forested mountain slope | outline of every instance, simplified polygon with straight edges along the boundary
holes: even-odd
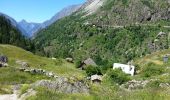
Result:
[[[0,43],[3,44],[10,44],[18,46],[28,50],[32,50],[34,48],[33,45],[30,40],[25,38],[19,30],[18,28],[13,25],[12,25],[10,20],[5,17],[6,16],[1,15],[0,18]]]
[[[97,62],[101,62],[101,65],[109,61],[114,62],[127,62],[131,60],[136,57],[140,57],[149,53],[159,50],[169,48],[169,31],[170,31],[169,27],[164,27],[169,25],[170,14],[169,11],[169,5],[170,5],[168,0],[154,0],[150,1],[144,0],[107,0],[93,13],[90,14],[84,9],[92,3],[98,5],[98,3],[93,3],[97,0],[90,0],[78,12],[72,15],[62,19],[50,26],[46,29],[40,31],[34,40],[36,46],[36,50],[38,54],[45,54],[46,56],[63,57],[63,58],[68,57],[72,57],[77,60],[81,60],[90,57],[94,58]],[[163,36],[159,37],[159,33],[165,33]],[[97,1],[103,1],[99,0]]]

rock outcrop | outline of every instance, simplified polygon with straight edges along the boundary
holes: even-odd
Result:
[[[38,86],[45,87],[51,90],[60,92],[65,93],[83,93],[88,94],[89,92],[89,88],[83,81],[79,81],[77,80],[73,82],[70,82],[68,78],[60,77],[58,78],[54,81],[46,80],[42,80],[35,83],[34,86],[36,87]]]
[[[149,82],[148,80],[142,81],[132,80],[126,83],[121,85],[120,87],[125,89],[132,90],[137,89],[141,89],[145,87]]]

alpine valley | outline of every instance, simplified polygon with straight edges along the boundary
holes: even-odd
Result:
[[[59,12],[50,19],[42,23],[30,22],[24,20],[17,22],[11,17],[3,13],[0,13],[0,100],[169,100],[170,96],[170,47],[170,0],[87,0],[85,3],[71,6],[65,8]]]

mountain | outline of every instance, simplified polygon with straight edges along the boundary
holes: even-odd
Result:
[[[25,30],[21,27],[20,28],[20,24],[19,26],[18,23],[11,17],[3,13],[0,13],[0,16],[5,16],[6,19],[10,20],[10,23],[15,27],[19,29],[23,34],[27,36],[27,34]]]
[[[159,0],[149,0],[151,1],[145,0],[91,0],[89,1],[94,1],[87,4],[90,4],[86,6],[82,9],[86,9],[84,10],[89,12],[85,13],[88,15],[91,11],[96,11],[96,15],[97,16],[90,19],[89,22],[94,23],[98,25],[107,25],[118,26],[122,26],[126,25],[143,23],[152,22],[156,22],[160,20],[164,20],[165,21],[169,19],[170,19],[170,12],[169,7],[170,5],[169,0],[163,0],[165,1]],[[100,6],[100,10],[97,11],[96,10],[97,5]],[[102,3],[102,7],[101,5]],[[95,4],[96,6],[94,6]]]
[[[67,7],[63,9],[54,16],[49,20],[46,21],[42,23],[29,23],[24,20],[23,20],[20,22],[18,22],[19,26],[23,29],[25,30],[26,34],[26,36],[31,37],[32,37],[40,30],[47,27],[55,22],[60,19],[64,17],[68,16],[73,13],[77,11],[81,6],[82,5],[73,5],[68,7]]]
[[[33,36],[33,32],[34,34],[39,28],[40,30],[41,24],[39,23],[30,23],[24,20],[23,20],[19,22],[18,23],[21,28],[22,26],[22,30],[23,28],[26,32],[27,33],[26,36],[31,37]]]
[[[55,15],[49,20],[45,21],[46,22],[42,23],[42,28],[44,28],[52,24],[58,20],[62,18],[70,15],[78,10],[82,5],[73,5],[69,6],[63,9]]]
[[[88,0],[78,11],[68,16],[58,20],[46,28],[39,31],[33,40],[36,47],[36,54],[47,56],[48,57],[42,57],[29,52],[15,46],[7,45],[0,45],[0,52],[9,58],[8,67],[1,67],[0,70],[0,94],[0,99],[4,100],[8,99],[35,100],[112,100],[116,97],[116,100],[169,100],[170,96],[170,59],[168,61],[170,49],[170,23],[168,9],[169,11],[169,0],[102,0]],[[0,42],[3,39],[7,41],[11,39],[7,38],[12,35],[19,36],[16,34],[9,34],[15,31],[10,29],[12,25],[8,24],[9,21],[0,16],[0,37],[7,35],[3,38],[0,38]],[[127,68],[123,67],[119,69],[113,69],[113,64],[116,63],[128,64]],[[88,58],[93,59],[92,62],[98,64],[94,66],[87,66],[83,63],[91,61],[84,60]],[[135,68],[135,76],[131,76],[123,72],[127,70],[131,71],[134,64]],[[143,12],[147,8],[151,12],[157,11],[151,15],[149,19]],[[76,67],[82,66],[86,66],[83,71],[82,69]],[[72,59],[71,62],[66,59]],[[114,21],[116,17],[118,21]],[[22,43],[19,39],[18,43]],[[143,15],[139,16],[141,12]]]
[[[15,20],[14,20],[10,17],[1,13],[0,16],[0,43],[3,44],[10,44],[18,46],[28,50],[31,50],[32,49],[32,45],[31,41],[24,36],[23,36],[21,32],[18,28],[18,25]]]
[[[140,57],[158,50],[169,48],[169,37],[168,39],[170,22],[169,20],[170,18],[169,7],[170,5],[169,0],[154,0],[150,1],[146,0],[88,0],[77,12],[69,16],[59,20],[45,29],[39,31],[34,40],[35,41],[36,49],[39,53],[43,53],[47,56],[67,58],[65,57],[73,57],[77,62],[90,57],[94,59],[99,62],[101,62],[100,65],[105,65],[102,63],[111,62],[122,62],[126,63],[131,60],[137,57]],[[160,32],[167,34],[161,38],[157,37]],[[158,38],[158,44],[156,42]],[[154,44],[156,46],[154,49]]]

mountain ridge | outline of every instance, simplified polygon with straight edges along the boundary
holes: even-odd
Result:
[[[37,23],[29,22],[31,23],[21,20],[23,21],[18,22],[19,26],[23,28],[25,30],[29,37],[33,37],[38,31],[47,27],[55,22],[60,19],[64,17],[68,16],[73,13],[77,11],[81,6],[81,4],[77,4],[79,5],[72,5],[64,8],[53,16],[53,17],[48,20],[43,22],[44,23]],[[32,27],[33,26],[35,27]]]

